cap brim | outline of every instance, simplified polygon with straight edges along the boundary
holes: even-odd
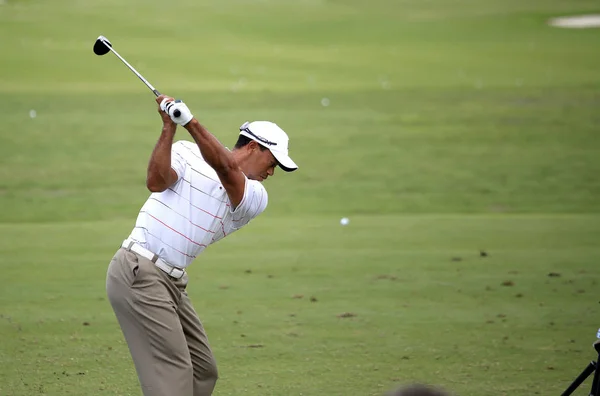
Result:
[[[298,168],[297,164],[287,155],[279,152],[274,151],[270,151],[278,162],[280,167],[285,171],[287,172],[291,172],[297,170]]]

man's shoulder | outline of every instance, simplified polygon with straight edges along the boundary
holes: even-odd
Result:
[[[210,182],[220,184],[221,183],[216,172],[204,159],[197,144],[186,140],[179,140],[173,144],[173,151],[181,156],[191,170],[203,176],[199,178],[192,178],[191,183],[196,185]]]
[[[244,197],[238,206],[231,212],[234,216],[233,217],[234,228],[238,229],[242,227],[265,210],[268,203],[268,195],[266,189],[261,182],[250,179],[246,177],[246,184],[244,193]]]
[[[253,186],[253,187],[257,189],[264,190],[266,193],[266,188],[265,188],[263,183],[259,181],[252,179],[249,178],[245,175],[248,184]]]
[[[184,140],[179,140],[175,142],[174,142],[172,148],[176,151],[182,155],[191,154],[198,155],[201,159],[201,155],[198,145],[190,141]]]
[[[248,179],[247,187],[249,187],[253,192],[258,193],[261,197],[261,198],[265,200],[265,204],[266,204],[268,197],[268,193],[266,189],[262,183],[256,180]]]
[[[192,163],[197,166],[201,166],[205,161],[203,157],[197,144],[186,140],[180,140],[173,143],[172,150],[184,158],[185,158],[188,163]]]

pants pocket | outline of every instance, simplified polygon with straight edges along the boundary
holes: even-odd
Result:
[[[126,250],[124,250],[123,259],[123,264],[124,275],[128,281],[127,283],[132,287],[140,276],[140,264],[138,256],[134,253]]]
[[[121,285],[132,286],[138,277],[139,273],[139,265],[138,258],[135,254],[120,248],[110,262],[107,273],[107,287],[110,285]]]

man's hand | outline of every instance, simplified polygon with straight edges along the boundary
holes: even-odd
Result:
[[[169,115],[170,119],[177,124],[184,126],[188,123],[194,118],[186,104],[181,101],[177,100],[167,96],[162,95],[156,98],[156,100],[160,105],[160,110],[165,113]],[[177,110],[179,113],[179,117],[174,115]]]
[[[176,124],[171,118],[168,113],[164,111],[160,105],[162,101],[166,98],[166,99],[175,100],[164,95],[160,95],[160,96],[156,98],[156,102],[159,104],[158,109],[158,111],[161,117],[164,126],[173,127],[177,126],[176,125]]]

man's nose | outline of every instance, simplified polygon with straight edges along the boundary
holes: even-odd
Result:
[[[272,167],[267,170],[267,174],[270,176],[273,176],[275,171],[275,169],[276,168]]]

